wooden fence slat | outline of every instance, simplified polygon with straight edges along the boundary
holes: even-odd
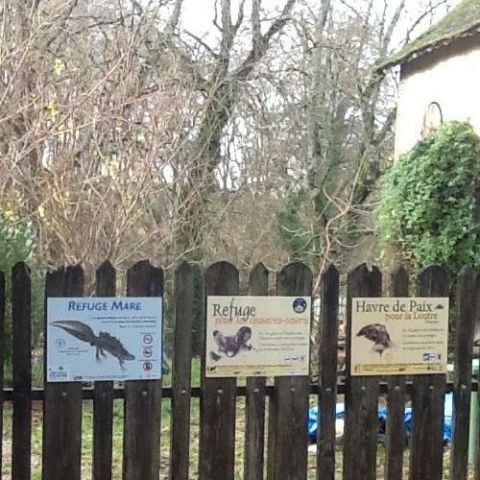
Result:
[[[92,466],[93,476],[93,480],[112,480],[113,414],[114,386],[112,381],[100,381],[94,383],[93,420],[93,461]],[[96,272],[96,295],[99,297],[114,297],[116,294],[116,271],[110,262],[106,261],[100,266]]]
[[[43,444],[43,460],[42,479],[47,480],[81,480],[81,446],[82,424],[82,386],[80,382],[65,383],[45,383]],[[83,295],[83,269],[79,266],[59,270],[47,274],[45,302],[47,297],[75,297]],[[46,323],[47,319],[47,312],[45,307],[45,333],[47,333]],[[47,338],[45,334],[45,370],[46,368],[46,342]]]
[[[388,398],[387,396],[388,415],[386,425],[386,446],[385,469],[385,476],[386,480],[402,480],[403,476],[404,459],[403,459],[406,435],[404,418],[406,386],[406,376],[398,375],[393,375],[388,380]],[[402,266],[397,266],[392,271],[390,277],[390,297],[408,297],[409,293],[409,278],[406,269]]]
[[[453,436],[451,470],[451,478],[457,480],[466,480],[468,475],[468,456],[471,389],[473,346],[473,336],[475,324],[476,308],[476,275],[470,267],[464,267],[459,274],[457,282],[457,293],[458,311],[455,335],[455,356],[454,383],[455,389],[453,395]]]
[[[125,381],[124,447],[123,456],[123,480],[153,480],[159,478],[160,466],[160,442],[161,422],[162,380],[145,380],[141,381]],[[127,296],[148,296],[161,297],[163,293],[163,270],[152,266],[148,261],[140,261],[127,271]]]
[[[192,342],[192,334],[194,311],[194,295],[193,274],[192,267],[186,262],[182,262],[175,272],[175,319],[172,384],[171,434],[170,455],[170,480],[188,480],[189,476],[190,450],[190,412],[191,396],[190,392],[191,382]]]
[[[12,442],[12,480],[28,480],[31,476],[31,429],[32,411],[31,388],[32,379],[31,360],[31,278],[29,268],[23,263],[17,263],[12,270],[12,322],[13,344],[13,409]]]
[[[339,272],[332,263],[324,272],[321,279],[321,324],[320,329],[321,337],[319,354],[319,395],[318,400],[319,416],[317,436],[317,480],[334,480],[335,476],[336,409],[338,353],[338,321],[339,299]]]
[[[274,480],[299,480],[307,478],[308,451],[308,434],[307,429],[309,398],[309,376],[296,376],[292,377],[275,377],[275,393],[270,399],[269,405],[268,478]],[[303,264],[295,262],[285,266],[279,273],[277,277],[277,296],[311,296],[313,276],[311,270]]]
[[[5,279],[4,273],[0,271],[0,472],[2,471],[3,465],[3,418],[4,396],[4,361],[5,353],[4,355],[5,343],[5,314],[6,302]]]
[[[244,480],[262,480],[264,476],[265,431],[266,382],[266,377],[252,377],[247,378],[246,393],[246,424],[244,450],[245,454],[244,459]],[[258,264],[251,270],[249,278],[249,295],[253,295],[264,296],[268,295],[269,273],[264,264]]]
[[[476,301],[475,304],[476,310],[475,317],[474,340],[475,341],[474,354],[476,359],[478,355],[478,336],[480,332],[480,274],[477,278],[475,296]],[[474,480],[480,480],[480,432],[477,432],[476,435],[472,435],[473,445],[475,449],[474,468]],[[474,376],[474,383],[472,383],[472,391],[480,391],[480,386],[479,384],[480,376],[478,373]],[[477,393],[476,398],[476,403],[477,411],[480,411],[480,393]]]
[[[201,381],[200,414],[200,440],[199,463],[199,480],[234,480],[236,399],[236,378],[205,378],[205,333],[203,339],[203,347]],[[239,274],[237,269],[228,262],[219,262],[211,265],[205,273],[205,296],[212,295],[239,295]],[[204,323],[204,333],[206,326],[206,317]],[[205,308],[205,318],[207,313]]]
[[[366,265],[362,264],[348,274],[347,311],[347,332],[346,365],[347,369],[345,403],[346,411],[344,439],[344,455],[343,462],[344,480],[371,480],[376,478],[376,456],[378,425],[378,377],[351,377],[350,372],[351,348],[351,336],[357,332],[351,332],[352,312],[352,297],[380,297],[382,292],[382,276],[379,270],[374,266],[371,272]]]
[[[440,374],[432,375],[418,375],[413,377],[413,396],[412,401],[413,417],[409,480],[441,480],[443,465],[443,434],[444,412],[445,375]],[[448,274],[444,268],[434,265],[423,270],[419,276],[419,282],[418,295],[428,297],[445,297],[449,295],[449,279]]]

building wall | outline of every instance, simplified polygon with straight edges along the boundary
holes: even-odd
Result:
[[[421,139],[425,115],[428,107],[432,102],[436,102],[440,105],[444,121],[455,120],[469,120],[480,135],[480,43],[476,43],[475,48],[460,52],[449,52],[453,54],[442,56],[441,50],[437,51],[434,61],[425,61],[421,63],[409,65],[407,69],[403,68],[400,85],[397,115],[395,147],[395,158],[408,151]]]

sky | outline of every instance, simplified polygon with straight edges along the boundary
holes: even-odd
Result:
[[[182,13],[181,26],[185,29],[197,35],[208,39],[214,29],[212,22],[214,15],[214,10],[215,0],[184,0]],[[263,0],[262,5],[268,13],[281,8],[286,0]],[[431,3],[427,0],[407,0],[407,9],[411,12],[411,16],[415,19],[417,15],[415,11],[420,3]],[[391,6],[390,10],[393,11],[398,4],[399,0],[375,0],[375,8],[380,12],[384,7],[386,1]],[[405,15],[399,30],[399,36],[407,29],[412,20]],[[424,30],[428,28],[432,19],[428,18],[417,30],[417,37]],[[350,4],[356,7],[366,3],[369,0],[349,0]],[[231,0],[234,16],[240,0]],[[314,11],[318,8],[319,0],[312,0]],[[450,5],[455,6],[463,0],[450,0]],[[439,11],[437,19],[441,18],[445,14],[445,9]],[[246,12],[250,11],[249,0],[246,0]],[[339,5],[345,0],[333,0],[334,4]]]

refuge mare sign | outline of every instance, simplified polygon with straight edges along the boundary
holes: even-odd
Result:
[[[84,381],[123,380],[161,379],[162,341],[162,298],[156,297],[102,297],[83,298],[48,298],[47,305],[47,382]]]

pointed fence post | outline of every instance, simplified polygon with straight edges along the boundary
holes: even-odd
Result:
[[[318,419],[317,440],[317,480],[334,480],[335,476],[336,409],[338,351],[338,321],[339,299],[339,273],[333,264],[326,269],[321,278],[321,337],[319,353],[319,364],[320,368],[319,377]]]
[[[162,380],[137,380],[125,382],[124,444],[123,459],[123,480],[158,480],[160,468],[160,443],[162,396]],[[129,269],[127,275],[127,295],[135,297],[163,297],[163,270],[152,266],[149,261],[141,261]]]
[[[200,414],[200,441],[199,464],[199,480],[234,480],[235,454],[236,388],[236,378],[206,378],[205,373],[205,332],[203,338],[203,347],[201,381]],[[210,266],[205,275],[205,295],[239,295],[239,272],[234,266],[226,262],[218,262]],[[207,313],[205,310],[204,333],[206,328],[206,317]]]
[[[269,401],[268,478],[270,480],[301,480],[307,478],[308,456],[308,434],[307,430],[309,399],[309,376],[275,377],[275,390]],[[277,276],[277,296],[311,296],[313,275],[310,269],[302,263],[295,262],[284,267]]]
[[[31,351],[31,277],[30,270],[25,263],[17,263],[12,270],[12,322],[13,344],[13,414],[12,437],[12,480],[21,480],[30,479],[31,473],[31,438],[32,404],[31,396],[32,380]]]
[[[100,381],[94,383],[94,397],[93,406],[94,410],[93,423],[93,480],[112,480],[113,416],[114,387],[112,381]],[[96,275],[96,297],[114,297],[116,294],[116,271],[110,262],[106,261],[98,268]]]
[[[44,415],[43,430],[43,461],[42,476],[43,480],[81,480],[81,446],[82,424],[82,384],[78,382],[63,382],[61,383],[45,383]],[[47,273],[45,291],[45,370],[47,366],[47,311],[46,306],[48,297],[78,297],[83,295],[83,271],[80,265]],[[48,377],[45,372],[45,382]]]
[[[404,452],[406,435],[404,418],[405,402],[406,377],[402,375],[395,375],[388,378],[388,415],[386,423],[386,443],[385,474],[386,480],[403,480]],[[407,270],[402,266],[397,266],[392,271],[390,277],[390,296],[395,297],[408,297],[409,293],[409,280]]]
[[[4,273],[0,271],[0,472],[2,471],[3,463],[3,420],[4,398],[4,368],[5,334],[5,308],[6,302],[5,279]]]
[[[443,436],[445,389],[446,376],[442,374],[432,374],[428,375],[417,375],[413,377],[413,395],[412,402],[413,416],[409,480],[441,480],[443,468]],[[447,297],[449,293],[449,277],[447,271],[442,266],[434,265],[423,270],[420,274],[418,280],[418,295],[425,297]]]
[[[451,478],[457,480],[466,480],[468,475],[469,434],[472,372],[473,345],[476,311],[477,275],[470,267],[464,267],[459,274],[457,281],[457,320],[455,332],[455,354],[453,406],[453,435],[451,469]]]
[[[192,334],[194,311],[194,295],[193,272],[192,267],[186,262],[181,262],[175,273],[175,316],[174,339],[174,358],[172,368],[172,403],[171,426],[170,467],[170,480],[188,480],[189,476],[190,453],[190,429],[191,379],[192,349]]]
[[[344,480],[370,480],[376,478],[376,459],[378,424],[378,377],[355,377],[350,375],[351,357],[351,336],[357,333],[352,331],[352,299],[356,297],[380,297],[382,293],[382,275],[376,266],[370,271],[366,264],[362,264],[348,274],[347,325],[347,336],[346,363],[347,369],[345,403],[346,413],[344,439],[344,456],[343,460]]]
[[[251,377],[247,378],[246,397],[246,426],[244,450],[245,454],[244,461],[244,480],[263,480],[264,472],[265,428],[266,384],[266,377]],[[250,273],[249,282],[249,295],[253,295],[264,296],[268,295],[268,285],[269,275],[268,271],[263,264],[257,264]]]

